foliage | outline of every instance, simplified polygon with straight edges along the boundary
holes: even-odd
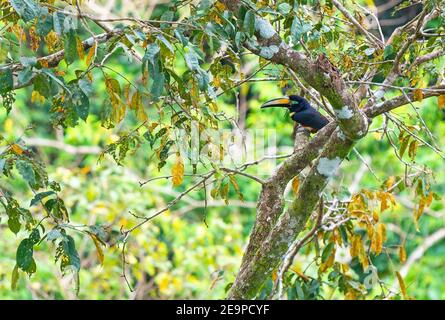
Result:
[[[406,34],[397,35],[388,45],[375,49],[364,36],[352,36],[332,1],[306,1],[250,2],[235,14],[221,1],[174,1],[158,5],[149,20],[127,19],[112,21],[112,28],[89,14],[79,18],[77,12],[85,8],[83,1],[0,0],[0,92],[2,104],[0,147],[0,197],[2,240],[0,244],[0,289],[4,298],[222,298],[233,282],[247,237],[255,217],[255,205],[261,186],[251,177],[258,173],[265,178],[275,163],[236,164],[226,141],[214,138],[211,130],[236,130],[240,97],[248,100],[249,111],[244,129],[276,128],[279,155],[292,152],[291,124],[286,115],[257,110],[261,101],[297,90],[287,68],[267,61],[274,49],[261,50],[259,56],[248,54],[244,46],[256,47],[256,32],[267,33],[268,29],[258,29],[258,17],[266,18],[282,29],[280,36],[296,51],[306,51],[311,59],[324,54],[354,86],[373,65],[378,65],[373,81],[380,83],[391,71],[390,65],[402,48]],[[415,58],[444,48],[443,37],[434,36],[412,44],[401,59],[410,69],[394,83],[394,89],[385,93],[387,99],[412,91],[415,105],[408,105],[374,121],[368,135],[358,143],[349,160],[324,192],[324,223],[306,243],[282,280],[287,299],[346,298],[350,299],[415,298],[443,298],[443,275],[436,271],[444,252],[438,245],[425,253],[405,277],[400,270],[415,250],[433,233],[444,228],[441,195],[444,191],[443,154],[438,146],[444,145],[444,95],[427,100],[425,88],[439,83],[444,76],[444,57],[414,65]],[[268,298],[280,271],[275,270],[257,297]],[[444,34],[443,12],[428,25],[435,33]],[[294,178],[286,199],[289,203],[298,193],[301,176]],[[56,141],[42,148],[33,137]],[[311,219],[305,230],[317,227],[317,219]],[[359,6],[353,13],[361,20],[363,14]],[[199,157],[190,147],[197,141]],[[425,1],[425,7],[437,5],[435,1]],[[368,102],[368,96],[359,103],[361,108]],[[272,81],[253,81],[254,76]],[[357,181],[351,172],[361,172]],[[244,73],[250,63],[256,67]],[[82,147],[98,147],[82,152]],[[313,6],[321,14],[313,15]]]

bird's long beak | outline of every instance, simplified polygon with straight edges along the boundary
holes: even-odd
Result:
[[[290,106],[290,99],[287,97],[280,97],[282,98],[278,98],[270,100],[265,103],[261,106],[261,108],[280,107],[284,107],[289,108]]]

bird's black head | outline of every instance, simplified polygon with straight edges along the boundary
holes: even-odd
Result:
[[[290,95],[290,96],[279,98],[273,99],[268,101],[260,107],[262,108],[277,107],[283,107],[288,108],[290,112],[299,112],[306,109],[310,107],[310,105],[308,101],[307,100],[300,96],[294,95]]]
[[[308,101],[304,98],[300,96],[296,95],[291,95],[289,96],[290,104],[290,108],[289,108],[291,112],[299,112],[306,109],[310,108],[310,105]]]

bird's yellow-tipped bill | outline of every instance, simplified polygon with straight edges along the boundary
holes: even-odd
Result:
[[[265,103],[261,106],[261,108],[276,107],[289,107],[290,105],[290,99],[287,97],[281,97],[283,98],[278,98],[270,100]]]

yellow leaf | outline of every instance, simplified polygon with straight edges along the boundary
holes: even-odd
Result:
[[[350,249],[350,253],[351,257],[356,257],[358,256],[360,251],[360,247],[362,244],[361,237],[358,235],[354,235],[352,239],[352,241]]]
[[[383,244],[386,238],[386,227],[383,223],[379,223],[376,228],[376,229],[373,234],[373,236],[371,242],[371,251],[378,255],[382,252]]]
[[[386,194],[382,192],[383,193],[379,193],[383,196],[380,197],[381,204],[381,208],[380,211],[382,212],[386,210],[389,206],[387,201]]]
[[[408,300],[409,298],[407,294],[406,286],[402,277],[398,271],[396,271],[396,274],[400,288],[402,295],[404,299]]]
[[[105,77],[105,83],[107,92],[110,98],[110,101],[113,107],[112,112],[112,118],[114,123],[118,123],[124,118],[126,109],[126,105],[122,100],[120,96],[121,92],[121,88],[119,82],[115,79],[109,77]]]
[[[415,140],[410,143],[410,144],[408,153],[410,158],[413,160],[414,160],[417,150],[418,146],[418,142],[419,141]]]
[[[93,77],[92,72],[88,72],[86,75],[88,80],[91,82],[93,82]]]
[[[215,76],[213,80],[213,83],[215,87],[219,88],[221,85],[221,79],[217,76]]]
[[[277,272],[275,269],[272,273],[271,277],[273,282],[275,282],[277,279]]]
[[[381,209],[380,207],[381,212],[385,211],[389,206],[390,202],[394,207],[396,204],[395,199],[393,195],[390,193],[382,191],[380,191],[377,193],[377,197],[380,201],[381,203]]]
[[[91,47],[87,56],[86,63],[88,65],[90,65],[92,62],[96,54],[97,43],[95,42],[92,47]]]
[[[218,105],[214,102],[213,101],[209,103],[210,110],[215,113],[219,112],[218,111]]]
[[[223,12],[225,9],[226,8],[224,3],[218,1],[214,4],[215,6],[219,12]]]
[[[326,5],[325,5],[322,7],[324,12],[329,16],[331,17],[335,12],[335,9],[330,7]]]
[[[340,246],[343,246],[343,240],[341,236],[339,228],[337,228],[333,230],[333,234],[334,242]]]
[[[361,191],[368,199],[373,200],[375,197],[375,193],[372,191],[366,189],[362,189]]]
[[[298,275],[299,276],[306,281],[308,281],[311,279],[305,275],[300,269],[298,266],[293,266],[289,269]]]
[[[130,109],[133,110],[137,111],[138,110],[140,105],[141,105],[141,96],[139,92],[140,91],[135,91],[131,99],[130,105]]]
[[[44,97],[37,91],[33,91],[31,97],[31,102],[34,103],[38,103],[43,104],[45,101],[45,97]]]
[[[176,161],[173,167],[172,168],[172,182],[174,187],[177,186],[178,186],[183,182],[184,172],[184,165],[182,159],[180,155],[177,155]]]
[[[379,231],[377,231],[381,234],[382,240],[384,243],[387,239],[386,225],[382,223],[379,223],[378,228]]]
[[[377,211],[375,209],[373,212],[373,219],[376,224],[379,220],[379,215]]]
[[[278,84],[280,88],[284,88],[287,84],[287,81],[286,80],[282,80],[278,82],[280,83]]]
[[[46,59],[41,59],[39,60],[38,60],[41,66],[45,68],[49,68],[49,61]]]
[[[323,273],[324,272],[329,268],[332,267],[335,261],[336,249],[334,248],[332,252],[326,262],[322,263],[319,268],[319,272]]]
[[[418,222],[419,222],[420,218],[424,212],[425,204],[424,198],[422,198],[419,203],[418,207],[416,208],[415,206],[414,211],[414,221],[416,228],[417,232],[418,231],[420,230]]]
[[[80,38],[78,37],[76,37],[76,47],[79,58],[82,60],[84,59],[85,55],[84,47],[82,42]]]
[[[24,150],[17,144],[12,144],[11,147],[12,151],[16,154],[19,155],[23,154]]]
[[[428,207],[431,205],[433,198],[433,193],[431,190],[428,195],[425,199],[425,206]]]
[[[406,261],[407,256],[406,251],[403,243],[401,246],[400,244],[399,251],[399,258],[401,263],[407,262]]]
[[[364,247],[362,243],[361,244],[359,254],[359,260],[362,266],[363,270],[367,270],[366,269],[369,265],[369,263],[368,258],[364,249]]]
[[[36,27],[32,26],[29,30],[28,33],[29,37],[29,41],[31,49],[36,52],[39,48],[40,44],[40,38],[37,34],[36,31]]]
[[[91,233],[89,233],[89,234],[93,241],[95,245],[98,258],[101,264],[102,265],[103,265],[104,259],[104,254],[102,249],[100,240],[98,238],[95,234]]]
[[[356,292],[352,289],[348,289],[345,295],[345,300],[356,300],[357,296]]]
[[[300,182],[299,183],[299,178],[297,175],[292,181],[292,189],[295,195],[299,194],[298,193],[299,186]]]
[[[445,110],[445,95],[442,95],[438,96],[438,105],[439,109],[443,110],[444,108]]]
[[[229,178],[236,192],[240,192],[240,189],[238,184],[234,176],[235,175],[229,175]]]
[[[128,83],[124,86],[124,98],[127,104],[131,103],[130,102],[130,93],[131,85],[132,84]]]
[[[351,58],[347,55],[346,54],[343,58],[344,67],[347,69],[350,69],[352,67],[353,63]]]
[[[366,226],[368,237],[368,238],[372,240],[372,239],[374,236],[374,229],[371,223],[367,223]]]
[[[415,89],[413,92],[413,97],[415,101],[417,101],[421,102],[423,99],[423,91],[420,89]]]
[[[396,177],[394,176],[389,177],[386,181],[385,184],[385,185],[387,189],[387,190],[391,189],[396,181]]]

